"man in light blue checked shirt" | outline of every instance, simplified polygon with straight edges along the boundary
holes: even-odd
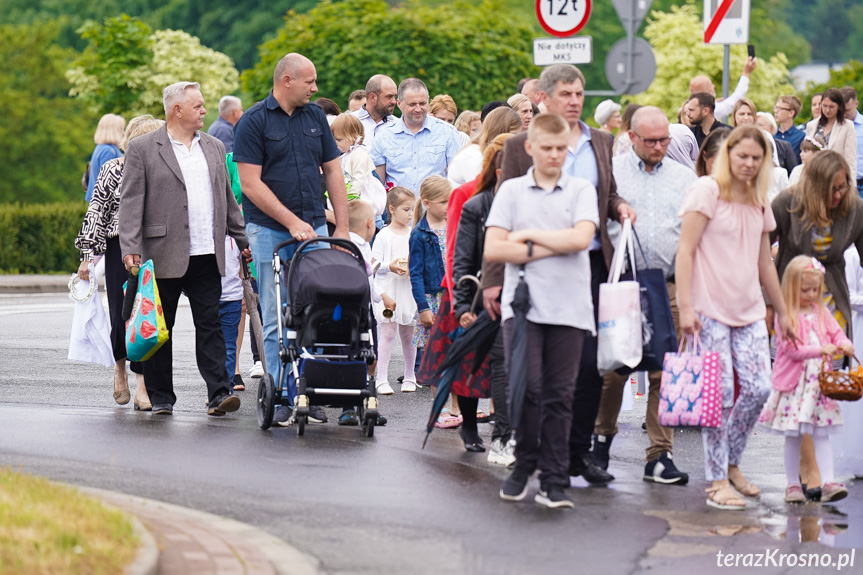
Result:
[[[429,116],[429,93],[425,84],[417,78],[409,78],[402,81],[398,88],[397,104],[403,115],[393,125],[379,130],[373,142],[370,154],[382,183],[390,181],[399,186],[403,186],[418,194],[422,180],[431,175],[445,176],[447,167],[461,147],[457,130],[450,124]]]
[[[674,261],[681,228],[681,220],[678,213],[686,191],[697,178],[694,172],[681,164],[665,157],[670,140],[668,119],[659,108],[647,106],[638,110],[633,116],[629,133],[633,145],[630,152],[613,158],[613,173],[619,189],[625,192],[629,205],[640,214],[635,228],[645,255],[636,247],[636,263],[639,269],[660,269],[665,273],[675,326],[678,322],[674,280]],[[646,424],[650,445],[646,451],[647,463],[643,479],[662,484],[686,484],[689,475],[677,470],[672,461],[673,429],[660,426],[658,415],[661,371],[650,372]],[[611,372],[604,377],[600,408],[596,423],[593,451],[597,464],[607,466],[611,441],[617,431],[617,420],[629,376]]]

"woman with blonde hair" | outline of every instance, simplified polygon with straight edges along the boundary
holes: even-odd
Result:
[[[476,112],[468,110],[464,110],[457,118],[454,125],[456,129],[465,134],[472,140],[479,132],[482,126],[482,122],[480,114]]]
[[[533,116],[533,104],[524,94],[516,94],[507,99],[507,104],[518,113],[522,121],[522,131],[527,131],[528,128]]]
[[[458,187],[474,180],[481,171],[484,151],[490,142],[497,136],[504,133],[516,133],[522,131],[523,125],[520,115],[514,110],[508,107],[500,107],[489,113],[482,125],[479,133],[471,143],[458,152],[449,165],[447,171],[447,177],[454,188]]]
[[[87,189],[85,199],[88,203],[92,197],[96,179],[104,163],[122,156],[122,152],[119,146],[124,137],[125,121],[122,116],[114,114],[105,114],[100,119],[94,136],[95,148],[91,156]]]
[[[781,293],[776,269],[771,260],[769,235],[776,227],[773,211],[769,209],[767,189],[771,174],[768,143],[760,129],[754,126],[742,126],[735,129],[723,144],[713,166],[712,176],[700,177],[688,190],[681,209],[682,224],[676,259],[675,274],[681,331],[688,335],[699,334],[703,349],[718,352],[722,368],[722,423],[720,428],[702,428],[706,480],[712,481],[707,506],[732,510],[745,508],[746,504],[732,488],[747,496],[755,496],[761,491],[746,480],[739,467],[749,434],[756,422],[770,390],[770,360],[767,328],[764,320],[766,312],[761,285],[773,302],[781,339],[796,341]],[[734,401],[734,375],[736,371],[740,385],[740,396]]]
[[[111,339],[115,362],[113,398],[121,406],[131,401],[126,373],[125,323],[122,318],[123,285],[127,278],[119,242],[118,217],[120,194],[119,189],[124,167],[124,156],[104,162],[97,176],[92,197],[75,245],[80,252],[82,260],[78,272],[79,279],[89,280],[89,266],[97,256],[105,256],[105,279],[111,329]],[[117,142],[124,151],[131,140],[160,128],[165,123],[147,114],[131,119],[123,137]],[[134,404],[136,410],[150,411],[151,406],[145,386],[140,363],[131,361],[130,369],[138,375]]]

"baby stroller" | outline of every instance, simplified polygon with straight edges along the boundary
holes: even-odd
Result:
[[[357,407],[364,434],[372,438],[378,415],[375,380],[367,374],[367,368],[375,359],[372,345],[370,288],[364,260],[358,248],[348,240],[326,237],[317,237],[299,244],[288,266],[281,260],[277,252],[296,242],[292,239],[278,245],[274,251],[273,265],[277,301],[281,302],[281,289],[287,289],[288,305],[279,306],[279,356],[282,374],[277,385],[269,378],[262,379],[258,392],[257,414],[260,427],[264,429],[271,427],[276,404],[287,405],[290,383],[297,384],[293,415],[298,434],[303,436],[311,405],[343,407]],[[350,253],[336,249],[309,249],[322,242],[341,248]],[[282,275],[286,275],[286,283],[282,286]]]

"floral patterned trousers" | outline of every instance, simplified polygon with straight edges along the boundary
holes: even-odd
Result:
[[[740,327],[730,327],[710,318],[699,315],[703,327],[700,333],[701,344],[705,350],[718,352],[722,366],[723,392],[723,404],[722,425],[718,428],[702,428],[706,480],[711,481],[727,479],[729,465],[739,465],[749,434],[756,423],[771,388],[771,374],[768,333],[764,320]],[[739,398],[734,403],[734,371],[737,372],[740,388]]]

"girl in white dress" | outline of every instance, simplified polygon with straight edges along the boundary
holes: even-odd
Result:
[[[414,207],[417,199],[412,190],[397,185],[387,193],[386,209],[391,223],[380,231],[374,241],[372,252],[374,258],[383,263],[375,275],[376,292],[381,296],[382,302],[375,305],[375,315],[378,322],[377,394],[389,395],[394,392],[388,381],[388,370],[393,346],[397,332],[401,342],[404,359],[404,383],[415,383],[414,365],[416,358],[416,347],[412,346],[417,308],[413,297],[408,265],[409,251],[409,240]]]

